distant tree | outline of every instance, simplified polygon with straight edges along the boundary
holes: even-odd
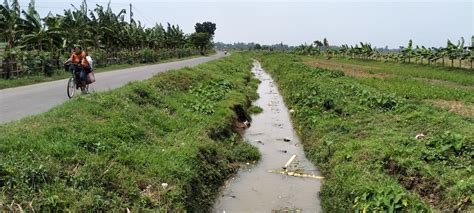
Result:
[[[328,50],[330,45],[329,44],[328,40],[325,38],[323,39],[323,43],[325,50]]]
[[[202,32],[196,32],[190,35],[190,40],[193,45],[198,49],[203,56],[212,45],[212,37],[210,34]]]
[[[214,36],[215,35],[216,25],[215,23],[209,22],[204,22],[202,23],[196,23],[195,28],[196,33],[207,33],[212,36]]]
[[[262,48],[262,46],[261,45],[257,43],[256,45],[255,43],[255,50],[261,50]]]
[[[195,33],[191,34],[189,38],[190,38],[190,42],[198,49],[203,56],[206,53],[208,49],[212,48],[213,41],[213,37],[215,33],[216,28],[216,24],[211,22],[204,22],[202,23],[196,23],[195,26]]]
[[[317,40],[313,42],[315,43],[314,44],[318,49],[320,52],[322,47],[323,47],[323,43],[321,41]]]

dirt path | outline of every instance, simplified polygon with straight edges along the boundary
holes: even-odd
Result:
[[[244,132],[244,138],[258,148],[262,154],[262,160],[256,165],[250,165],[240,170],[236,177],[228,181],[214,207],[214,212],[276,212],[288,210],[292,212],[321,212],[319,195],[321,180],[316,178],[320,173],[306,158],[290,120],[290,116],[276,85],[268,74],[264,72],[259,63],[255,61],[253,72],[262,82],[257,90],[260,97],[254,104],[262,108],[263,112],[253,117],[251,127]],[[270,173],[269,170],[283,171],[282,167],[286,164],[293,155],[297,155],[288,168],[289,174],[295,171],[299,174],[314,175],[311,177],[295,177],[284,174]]]

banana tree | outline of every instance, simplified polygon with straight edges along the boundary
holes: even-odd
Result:
[[[463,37],[461,37],[461,41],[457,43],[459,44],[458,45],[456,50],[457,57],[459,60],[459,67],[462,67],[462,61],[467,59],[468,58],[470,54],[467,47],[464,47],[464,44],[465,42]]]
[[[407,47],[403,47],[403,46],[400,47],[402,56],[403,56],[403,60],[405,63],[407,58],[408,59],[408,63],[410,63],[411,56],[412,58],[414,53],[413,49],[413,45],[412,47],[413,43],[411,39],[410,39],[408,43]]]
[[[346,56],[350,53],[350,49],[348,45],[346,44],[344,44],[335,52],[339,55]]]
[[[62,33],[61,29],[57,28],[49,27],[42,23],[42,21],[38,13],[35,8],[33,0],[32,0],[28,8],[28,11],[22,11],[25,18],[23,21],[23,25],[25,28],[24,34],[19,41],[27,49],[35,49],[41,52],[44,50],[50,50],[54,49],[54,44],[61,43],[61,39]]]
[[[7,0],[5,0],[3,5],[0,5],[0,37],[4,38],[6,43],[7,43],[4,56],[5,61],[7,65],[6,74],[6,79],[11,78],[12,70],[16,69],[17,64],[15,63],[19,50],[17,47],[18,43],[18,38],[21,38],[21,33],[23,29],[23,25],[21,25],[22,17],[21,19],[20,6],[18,0],[13,0],[11,3]]]
[[[451,61],[451,67],[454,67],[454,60],[458,57],[459,53],[458,46],[460,46],[460,42],[458,40],[458,45],[454,45],[448,38],[447,45],[447,47],[445,49],[448,57]]]
[[[17,42],[19,37],[22,30],[21,20],[20,6],[17,0],[14,0],[9,6],[9,1],[5,0],[4,5],[0,5],[0,33],[3,38],[6,38],[7,45],[7,49],[16,47]]]
[[[430,63],[431,65],[432,58],[433,60],[434,55],[431,49],[429,48],[424,47],[426,46],[422,46],[421,50],[422,62],[423,64],[423,59],[427,59],[429,65]]]
[[[473,69],[474,53],[474,34],[471,38],[471,47],[469,47],[470,57],[469,56],[470,62],[470,68]]]

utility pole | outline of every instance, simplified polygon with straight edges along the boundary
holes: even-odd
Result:
[[[132,5],[130,2],[130,15],[129,13],[130,17],[130,24],[132,21],[133,14],[132,9]]]

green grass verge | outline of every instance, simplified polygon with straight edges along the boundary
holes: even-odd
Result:
[[[474,211],[474,133],[474,120],[432,107],[416,99],[406,99],[406,95],[414,95],[417,91],[394,94],[383,88],[385,82],[375,80],[365,85],[354,78],[345,76],[343,72],[310,67],[303,64],[300,56],[281,54],[268,54],[257,56],[278,84],[288,107],[295,110],[292,118],[301,137],[307,157],[317,164],[325,177],[321,193],[322,205],[326,212],[393,212]],[[426,135],[422,140],[414,139],[419,132]],[[435,76],[437,73],[424,73],[423,76]],[[417,65],[409,65],[410,69]]]
[[[258,82],[250,72],[251,60],[240,55],[229,57],[190,68],[164,73],[142,82],[134,82],[115,90],[75,98],[45,113],[0,126],[0,206],[5,207],[18,204],[28,211],[30,201],[35,211],[124,211],[128,208],[135,211],[150,209],[157,211],[206,211],[213,203],[223,181],[236,171],[238,163],[258,160],[260,154],[256,148],[244,142],[233,130],[233,121],[246,116],[242,109],[246,110],[257,96],[256,91]]]
[[[64,79],[69,78],[71,74],[63,69],[58,69],[60,70],[56,70],[52,76],[36,75],[28,75],[16,78],[6,79],[0,78],[0,89],[4,89],[35,84],[40,83],[47,82]],[[156,64],[165,63],[176,61],[189,59],[193,58],[200,57],[200,55],[195,55],[197,56],[193,56],[182,58],[177,58],[165,60],[161,61],[157,63],[152,63],[120,64],[116,64],[103,67],[96,68],[95,71],[97,73],[117,70],[137,67]]]

